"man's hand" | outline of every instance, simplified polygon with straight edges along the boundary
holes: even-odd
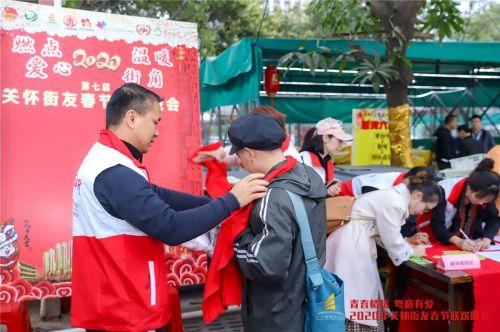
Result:
[[[410,237],[406,239],[408,243],[415,245],[417,245],[424,244],[424,245],[429,243],[429,237],[427,233],[423,232],[417,232],[417,233]]]
[[[220,162],[223,162],[225,157],[226,157],[226,153],[224,149],[223,148],[219,148],[219,149],[211,151],[200,151],[197,156],[192,159],[196,163],[201,163],[207,161],[216,160]]]
[[[256,199],[262,198],[266,194],[269,183],[263,179],[265,175],[260,173],[255,173],[249,175],[234,185],[230,192],[235,196],[239,203],[240,208],[246,205]]]

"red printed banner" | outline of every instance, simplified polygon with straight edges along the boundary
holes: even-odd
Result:
[[[3,1],[0,5],[2,18],[1,41],[1,122],[0,247],[0,299],[11,302],[55,296],[71,296],[72,220],[72,186],[77,169],[93,143],[98,140],[99,130],[105,126],[105,107],[114,89],[127,82],[139,83],[162,96],[162,121],[159,126],[160,135],[144,160],[149,170],[153,182],[166,187],[201,194],[201,171],[187,163],[189,153],[200,146],[198,57],[196,24],[63,9],[12,1]],[[171,268],[170,283],[178,285],[204,282],[207,255],[194,254],[183,248],[166,248],[170,253],[167,263]]]

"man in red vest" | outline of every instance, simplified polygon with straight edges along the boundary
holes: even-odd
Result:
[[[164,328],[171,320],[172,307],[177,303],[169,303],[164,244],[177,245],[203,234],[227,218],[232,212],[265,195],[267,181],[262,180],[263,174],[252,174],[241,181],[223,196],[213,200],[170,190],[151,183],[146,169],[142,163],[142,157],[150,148],[159,135],[157,126],[161,119],[160,104],[161,98],[153,92],[137,84],[127,83],[114,91],[106,108],[106,128],[101,131],[99,141],[94,144],[80,166],[74,183],[73,198],[73,249],[72,304],[71,321],[73,326],[90,330],[119,331],[146,331]]]

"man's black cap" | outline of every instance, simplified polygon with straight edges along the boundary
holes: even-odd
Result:
[[[228,132],[228,137],[232,144],[230,154],[233,154],[246,147],[250,149],[267,151],[279,149],[286,138],[285,133],[278,121],[278,120],[268,115],[251,113],[240,117],[235,121],[231,125]]]

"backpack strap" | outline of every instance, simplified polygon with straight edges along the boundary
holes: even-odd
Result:
[[[313,288],[317,288],[323,284],[323,279],[316,253],[308,219],[304,203],[302,197],[296,194],[286,190],[292,202],[295,212],[297,222],[301,232],[301,241],[305,258],[307,271],[312,284]]]

